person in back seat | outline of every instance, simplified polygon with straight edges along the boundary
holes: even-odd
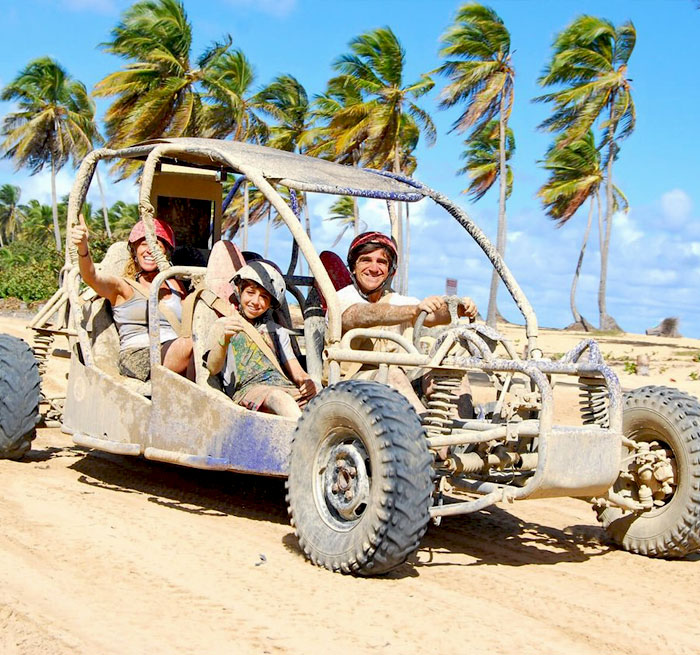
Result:
[[[293,418],[298,417],[304,404],[317,393],[316,385],[302,368],[293,351],[288,332],[270,318],[270,310],[278,307],[284,298],[286,288],[283,277],[273,264],[262,260],[253,260],[240,269],[232,279],[236,289],[231,299],[235,310],[233,315],[217,319],[210,332],[206,360],[208,371],[214,375],[222,373],[224,390],[235,402],[249,409],[263,411]]]
[[[71,238],[78,251],[80,273],[85,283],[110,302],[114,320],[118,331],[120,344],[118,367],[121,374],[144,381],[150,379],[150,369],[147,301],[152,281],[159,272],[156,262],[145,239],[145,224],[140,220],[132,229],[127,242],[133,259],[128,262],[122,277],[104,274],[97,271],[91,258],[88,246],[89,233],[81,214],[78,224],[72,227]],[[191,337],[179,337],[175,330],[182,317],[182,299],[186,295],[182,284],[178,279],[166,280],[159,291],[161,360],[165,367],[185,376],[191,363],[193,346]],[[160,246],[169,257],[175,246],[175,238],[171,227],[163,221],[154,219],[155,231]]]

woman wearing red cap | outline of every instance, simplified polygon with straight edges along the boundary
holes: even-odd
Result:
[[[84,282],[111,303],[113,315],[120,339],[119,370],[121,374],[145,381],[150,378],[150,371],[147,303],[152,281],[159,272],[156,261],[145,239],[145,224],[140,220],[132,229],[128,239],[131,260],[127,264],[122,277],[104,274],[97,271],[91,258],[88,247],[88,229],[81,214],[78,224],[72,227],[71,238],[78,252],[80,273]],[[165,280],[159,292],[161,355],[162,364],[169,369],[181,374],[185,374],[192,360],[192,338],[178,336],[172,324],[182,319],[182,300],[186,294],[183,285],[178,279]],[[175,238],[171,227],[163,221],[154,219],[155,231],[159,244],[168,258],[175,247]]]

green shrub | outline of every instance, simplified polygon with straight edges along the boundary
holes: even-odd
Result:
[[[49,299],[58,288],[58,274],[64,262],[64,256],[51,247],[19,241],[15,241],[0,250],[0,297],[16,297],[25,302]]]

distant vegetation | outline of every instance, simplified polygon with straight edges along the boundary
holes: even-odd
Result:
[[[475,2],[464,3],[438,40],[441,65],[409,81],[404,79],[407,53],[390,27],[377,28],[355,37],[332,64],[335,73],[324,92],[311,99],[301,81],[285,73],[259,86],[252,63],[227,34],[200,53],[192,53],[193,29],[180,0],[141,0],[128,7],[100,47],[115,56],[115,70],[96,83],[92,95],[112,99],[102,126],[96,122],[94,101],[85,85],[49,56],[39,56],[28,63],[0,93],[2,100],[13,102],[13,111],[2,118],[0,154],[36,174],[45,167],[51,171],[52,201],[50,208],[32,200],[20,203],[21,189],[5,183],[0,201],[0,294],[32,299],[49,293],[48,274],[57,272],[61,258],[48,250],[62,251],[65,207],[55,196],[55,175],[67,162],[77,163],[91,148],[103,145],[118,148],[161,137],[208,137],[253,142],[355,166],[366,166],[410,176],[417,166],[416,148],[421,139],[431,146],[439,137],[424,100],[440,78],[445,83],[438,91],[438,109],[459,111],[451,131],[465,136],[462,166],[455,162],[457,173],[465,176],[465,192],[476,202],[498,181],[499,214],[497,249],[505,257],[506,205],[514,180],[510,162],[517,139],[509,125],[517,78],[511,57],[518,44],[512,44],[508,28],[493,9]],[[627,210],[627,198],[613,185],[613,165],[620,155],[620,143],[635,129],[635,113],[627,67],[637,38],[631,21],[617,27],[601,17],[579,16],[554,37],[551,54],[538,81],[547,92],[534,100],[548,104],[552,114],[538,127],[552,134],[552,141],[541,163],[550,177],[538,192],[545,213],[560,225],[570,220],[587,200],[590,208],[571,290],[573,321],[586,329],[593,327],[576,309],[576,286],[597,204],[601,251],[599,322],[602,329],[618,328],[606,308],[606,287],[610,238],[614,212]],[[259,191],[246,183],[225,214],[223,228],[230,236],[242,225],[265,219],[275,224],[275,213]],[[123,205],[96,211],[84,208],[98,241],[115,239],[138,218],[132,207]],[[400,292],[407,289],[410,215],[396,202],[400,262],[395,285]],[[333,219],[358,231],[361,221],[355,198],[334,209]],[[492,325],[497,317],[498,277],[493,274],[487,320]],[[139,162],[119,162],[111,172],[122,178],[139,174]],[[306,230],[310,233],[309,210],[305,210]],[[302,193],[299,207],[307,207]]]

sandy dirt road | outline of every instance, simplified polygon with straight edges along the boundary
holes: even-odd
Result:
[[[205,472],[79,449],[59,429],[41,429],[29,456],[20,462],[0,461],[0,653],[73,655],[229,653],[438,653],[599,654],[700,653],[698,602],[700,556],[678,561],[655,560],[624,553],[608,545],[588,505],[572,499],[531,501],[491,508],[468,517],[446,519],[439,528],[432,527],[409,562],[382,579],[357,579],[316,568],[304,561],[287,520],[282,480]]]

